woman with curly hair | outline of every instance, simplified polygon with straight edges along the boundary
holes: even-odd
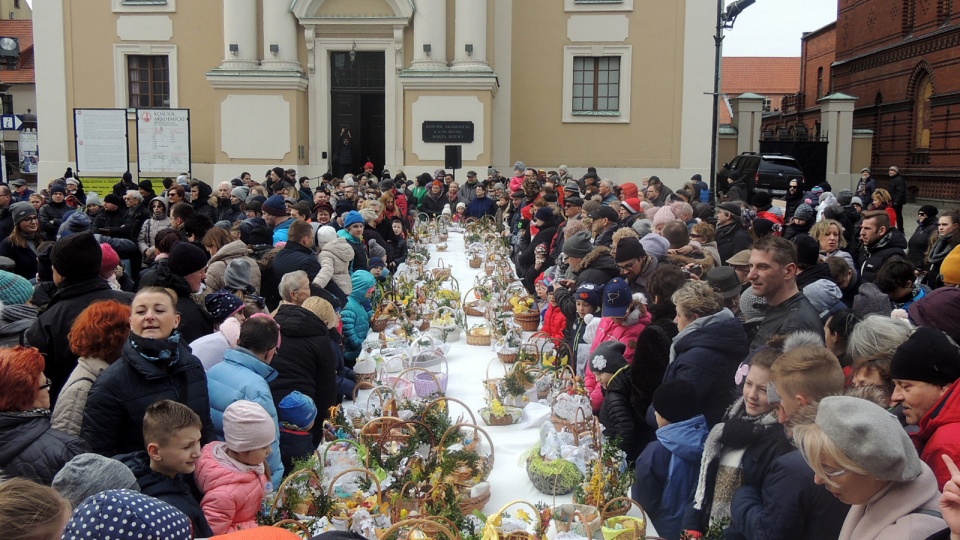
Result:
[[[88,394],[98,376],[120,357],[122,349],[130,331],[129,320],[131,311],[129,306],[113,300],[94,302],[76,318],[71,328],[68,338],[72,352],[79,356],[77,367],[73,370],[60,394],[52,415],[51,422],[53,427],[72,435],[79,436],[83,420],[83,413]]]
[[[879,188],[873,192],[872,199],[872,203],[870,206],[870,210],[883,210],[889,215],[892,229],[898,225],[896,212],[892,204],[892,197],[887,189]]]

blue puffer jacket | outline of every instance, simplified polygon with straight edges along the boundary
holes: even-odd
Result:
[[[748,340],[742,325],[729,310],[725,309],[719,313],[700,318],[693,322],[689,332],[686,327],[674,340],[672,348],[677,355],[671,359],[663,380],[682,379],[690,383],[696,391],[700,410],[711,427],[720,421],[725,410],[735,400],[735,372],[748,353]]]
[[[276,429],[276,437],[271,447],[271,453],[266,460],[271,472],[273,485],[278,486],[283,477],[283,468],[279,444],[279,425],[276,408],[268,382],[276,378],[279,373],[269,365],[259,360],[248,350],[238,347],[224,352],[224,361],[213,366],[207,373],[207,379],[211,416],[218,440],[224,440],[223,413],[228,406],[238,400],[252,401],[260,405],[270,414]]]
[[[341,312],[341,317],[343,324],[343,331],[345,358],[348,367],[352,367],[361,351],[362,344],[366,337],[370,327],[371,312],[363,306],[368,302],[366,295],[368,290],[375,286],[375,277],[367,270],[358,270],[353,272],[351,279],[353,289],[346,306]]]
[[[703,415],[698,415],[690,419],[667,425],[657,430],[657,440],[648,444],[636,462],[637,479],[632,488],[632,497],[646,510],[658,533],[665,538],[680,538],[682,519],[690,493],[696,487],[705,440],[709,432]]]

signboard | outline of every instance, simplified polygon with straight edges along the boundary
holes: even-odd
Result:
[[[38,144],[38,133],[34,130],[20,132],[19,139],[19,154],[20,172],[24,174],[37,174],[39,161]]]
[[[189,109],[137,109],[137,130],[138,166],[140,172],[166,173],[168,175],[191,171],[190,132]]]
[[[129,169],[128,133],[127,113],[125,109],[74,109],[75,149],[78,173],[112,173],[120,175]]]
[[[432,143],[472,143],[474,140],[474,123],[471,121],[424,121],[422,124],[422,138],[423,142]]]
[[[20,118],[15,115],[11,114],[4,115],[0,115],[0,127],[3,130],[18,130],[22,126],[22,122]]]

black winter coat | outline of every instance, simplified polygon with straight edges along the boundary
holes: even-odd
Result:
[[[891,204],[894,206],[903,206],[906,202],[907,190],[905,180],[901,175],[897,174],[897,175],[889,179],[889,190],[891,197]]]
[[[194,300],[190,286],[184,278],[171,272],[168,265],[157,265],[156,270],[151,276],[152,282],[148,284],[172,289],[176,292],[178,299],[176,307],[181,319],[178,329],[186,343],[190,343],[203,336],[214,332],[214,321],[212,316],[206,311],[205,307]],[[145,287],[143,280],[141,280],[141,287]]]
[[[634,358],[629,371],[633,387],[631,395],[634,411],[647,411],[652,403],[653,394],[662,382],[669,363],[670,347],[673,339],[678,333],[677,325],[673,320],[660,318],[653,321],[644,328],[637,338]],[[638,426],[638,438],[641,450],[650,442],[656,439],[655,429],[643,421]]]
[[[55,293],[46,308],[25,334],[26,341],[32,346],[38,348],[45,357],[46,362],[45,373],[51,380],[51,408],[55,403],[57,398],[66,381],[77,364],[77,357],[69,347],[68,334],[77,316],[92,303],[98,300],[116,300],[125,304],[131,304],[133,294],[112,290],[105,281],[98,277],[74,284],[62,282],[60,287]]]
[[[837,538],[850,507],[842,502],[821,486],[814,484],[814,473],[797,449],[775,458],[766,470],[760,470],[750,462],[742,461],[744,484],[735,492],[731,505],[732,524],[726,531],[726,539],[770,540],[775,539],[818,540]]]
[[[425,213],[432,218],[434,218],[442,213],[444,206],[447,202],[447,199],[441,194],[435,199],[433,198],[431,193],[428,191],[423,197],[420,202],[418,208],[419,211]],[[451,209],[452,212],[455,209]]]
[[[737,253],[751,247],[752,243],[752,239],[749,234],[738,221],[730,225],[721,226],[716,229],[716,238],[717,248],[723,263],[726,264],[727,260]]]
[[[619,269],[609,249],[599,245],[593,249],[581,262],[579,271],[575,273],[575,282],[572,288],[568,289],[562,287],[555,289],[555,299],[562,312],[567,318],[567,326],[565,330],[565,335],[571,335],[573,324],[577,319],[576,306],[576,290],[584,283],[591,283],[604,286],[612,279],[620,275]]]
[[[131,240],[137,241],[138,237],[143,225],[150,217],[151,213],[149,208],[150,200],[144,200],[141,203],[134,207],[125,209],[129,220],[132,223],[130,235]]]
[[[269,383],[274,401],[278,404],[287,395],[296,390],[312,398],[317,406],[320,416],[311,432],[314,437],[314,443],[318,444],[322,435],[322,419],[328,415],[329,408],[337,404],[337,362],[327,328],[317,316],[307,309],[294,305],[285,304],[280,306],[275,318],[281,329],[281,346],[270,365],[279,372],[277,378]]]
[[[137,480],[141,493],[163,501],[180,510],[191,520],[194,536],[200,538],[207,538],[215,536],[204,515],[200,504],[192,492],[189,484],[183,480],[182,474],[172,478],[151,469],[149,465],[149,458],[145,450],[115,457],[130,469]]]
[[[317,256],[313,251],[300,243],[288,241],[283,248],[275,255],[272,265],[273,271],[278,281],[286,274],[298,270],[302,270],[306,272],[309,280],[312,282],[320,270],[321,265]]]
[[[554,224],[539,230],[525,249],[518,255],[516,264],[518,276],[522,278],[524,285],[532,295],[534,292],[534,282],[539,273],[553,265],[556,256],[549,251],[553,238],[557,232],[557,228]],[[535,253],[536,247],[541,244],[545,244],[547,251],[546,261],[539,269],[534,272],[536,258]]]
[[[11,259],[16,263],[12,272],[29,280],[37,277],[38,263],[37,253],[35,249],[42,239],[39,231],[35,236],[35,241],[26,247],[21,247],[14,245],[9,237],[0,240],[0,255]]]
[[[927,218],[924,222],[919,224],[915,231],[908,241],[908,248],[907,257],[916,268],[926,270],[925,260],[926,254],[929,249],[932,235],[937,231],[938,218]]]
[[[663,380],[684,379],[692,385],[697,395],[691,399],[697,399],[698,411],[702,413],[711,427],[720,421],[725,411],[734,400],[736,370],[749,353],[747,337],[741,322],[734,318],[712,322],[674,340],[673,348],[676,352],[676,357],[667,369]]]
[[[65,202],[57,203],[51,202],[42,206],[39,211],[39,219],[41,228],[41,232],[45,240],[55,240],[60,226],[63,221],[63,217],[70,208]]]
[[[37,409],[29,411],[0,413],[0,470],[3,476],[26,478],[49,486],[57,472],[75,456],[88,451],[86,443],[81,439],[50,427],[50,410]]]
[[[134,223],[131,216],[125,209],[120,209],[110,212],[105,209],[97,214],[93,220],[91,229],[94,233],[114,237],[133,239],[140,230],[134,230]]]
[[[0,208],[0,239],[4,239],[9,236],[13,229],[13,224],[12,215],[8,207],[4,208]]]
[[[599,412],[599,419],[603,427],[603,435],[609,439],[620,437],[620,449],[626,452],[627,464],[633,464],[643,449],[639,435],[638,426],[643,423],[643,417],[632,405],[632,384],[629,367],[616,375],[609,383],[604,392],[604,399]]]
[[[858,260],[861,266],[860,271],[861,279],[865,282],[874,283],[877,273],[884,261],[893,256],[906,256],[906,250],[908,246],[907,241],[902,232],[895,228],[891,228],[889,232],[883,237],[872,245],[864,247]]]
[[[107,456],[136,452],[143,448],[142,420],[147,407],[158,400],[169,399],[187,405],[202,419],[202,443],[212,440],[214,431],[211,419],[206,374],[200,361],[192,354],[183,337],[178,347],[179,360],[173,366],[165,366],[163,361],[150,360],[135,349],[130,338],[124,346],[121,357],[98,377],[90,390],[85,408],[81,436],[87,441],[94,452]],[[148,343],[155,340],[143,340]]]

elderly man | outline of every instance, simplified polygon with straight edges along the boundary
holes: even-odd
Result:
[[[740,219],[742,209],[738,203],[730,202],[724,202],[717,207],[716,214],[717,223],[716,232],[717,249],[724,264],[731,257],[739,252],[750,248],[752,241],[749,232],[742,227]]]
[[[298,270],[283,275],[279,284],[279,291],[282,302],[280,304],[292,304],[300,306],[305,300],[311,296],[310,281],[306,272]]]
[[[802,294],[797,285],[798,264],[796,247],[790,242],[780,237],[770,236],[759,239],[751,249],[749,278],[753,294],[766,300],[768,310],[751,344],[751,350],[765,345],[773,335],[785,335],[802,331],[809,331],[823,337],[823,328],[818,312]]]
[[[606,206],[618,201],[614,188],[613,180],[605,179],[599,183],[599,193],[602,198],[601,204]]]

